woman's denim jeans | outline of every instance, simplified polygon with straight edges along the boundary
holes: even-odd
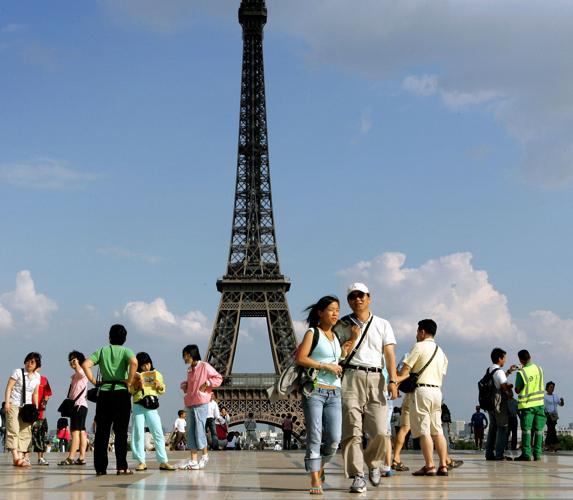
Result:
[[[208,404],[202,404],[187,408],[187,439],[188,449],[193,450],[203,449],[207,447],[207,441],[205,429],[208,412]]]
[[[324,464],[328,463],[335,454],[341,439],[342,412],[341,401],[341,389],[329,389],[317,387],[308,398],[303,395],[303,407],[305,420],[307,444],[305,460],[305,469],[310,472],[318,472]]]

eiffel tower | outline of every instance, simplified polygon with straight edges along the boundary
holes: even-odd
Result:
[[[270,403],[266,390],[286,366],[296,346],[296,339],[285,295],[290,287],[290,281],[281,274],[276,243],[270,181],[263,57],[263,29],[268,15],[264,0],[242,0],[237,15],[243,31],[243,50],[237,170],[231,241],[226,275],[217,281],[217,290],[222,294],[206,358],[224,377],[223,385],[215,391],[221,406],[225,406],[231,416],[231,424],[243,423],[249,412],[253,412],[257,421],[281,426],[283,415],[290,412],[296,418],[292,429],[296,438],[304,428],[300,401],[297,397]],[[240,321],[244,317],[262,317],[266,320],[275,372],[266,374],[236,374],[232,372],[239,331]]]

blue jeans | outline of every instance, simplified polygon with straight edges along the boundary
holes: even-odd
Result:
[[[208,411],[208,404],[195,405],[187,408],[187,415],[186,419],[187,423],[187,433],[188,431],[187,441],[188,449],[193,450],[203,449],[207,447],[207,439],[205,430]]]
[[[492,411],[488,411],[489,419],[489,425],[486,446],[485,456],[490,459],[495,458],[499,459],[503,457],[506,444],[507,444],[508,424],[508,414],[502,407],[501,411],[496,410]]]
[[[317,387],[309,397],[303,396],[303,408],[305,419],[307,445],[305,459],[305,469],[309,472],[318,472],[324,464],[328,463],[336,453],[341,439],[342,427],[342,416],[341,393],[340,389],[328,389]]]
[[[155,452],[157,460],[160,464],[168,462],[165,446],[164,436],[160,418],[157,409],[152,410],[147,409],[138,404],[133,404],[132,431],[132,439],[131,446],[134,459],[141,463],[145,463],[145,427],[148,427],[153,437],[155,448]]]

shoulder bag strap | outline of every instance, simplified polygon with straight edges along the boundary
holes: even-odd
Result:
[[[25,373],[24,369],[21,369],[23,379],[22,384],[22,399],[21,397],[22,402],[22,406],[25,406],[26,402],[25,403],[26,391]]]
[[[346,358],[341,366],[344,368],[347,367],[361,345],[366,336],[366,335],[371,324],[374,316],[372,315],[366,326],[366,327],[358,343],[348,357]]]
[[[418,377],[421,376],[421,375],[423,372],[432,361],[434,358],[438,350],[439,346],[437,344],[435,350],[435,351],[429,360],[419,372],[417,373]]]

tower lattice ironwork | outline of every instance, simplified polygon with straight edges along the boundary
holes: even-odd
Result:
[[[215,393],[231,414],[231,423],[241,423],[249,412],[253,412],[258,420],[276,425],[282,423],[281,415],[289,412],[297,417],[293,431],[298,435],[304,426],[298,398],[271,403],[265,390],[286,366],[296,346],[296,339],[285,294],[290,289],[290,281],[281,274],[277,249],[272,203],[268,145],[263,54],[263,29],[268,15],[264,0],[241,0],[238,16],[243,32],[243,50],[237,170],[231,241],[226,275],[217,281],[217,290],[222,294],[206,358],[224,377],[224,383]],[[242,317],[264,317],[266,320],[275,372],[271,374],[233,374],[232,370],[237,344],[240,322]]]

